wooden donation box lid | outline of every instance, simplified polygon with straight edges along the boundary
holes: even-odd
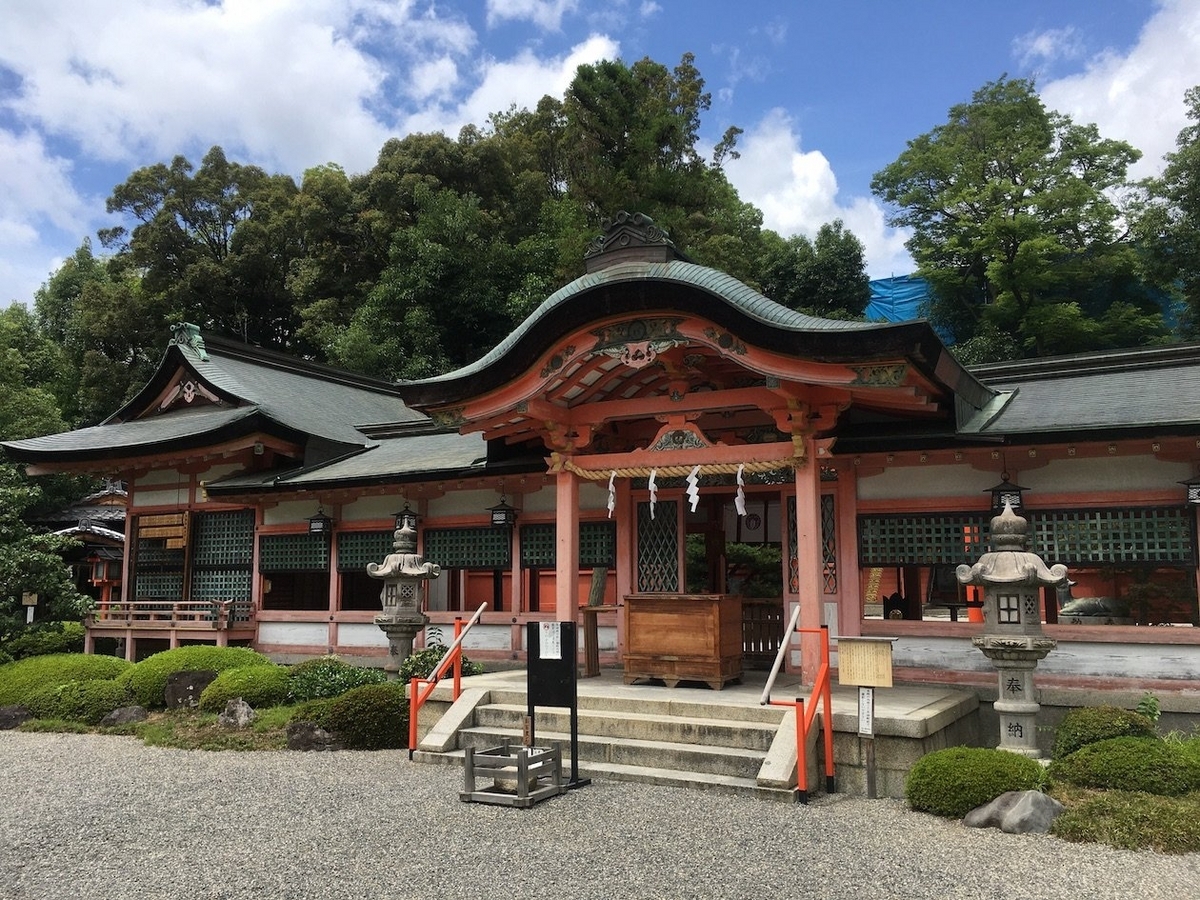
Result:
[[[892,662],[892,638],[839,637],[837,642],[839,684],[866,687],[891,687],[893,683]]]
[[[624,606],[626,651],[624,677],[627,684],[642,678],[661,679],[670,688],[682,681],[702,681],[717,689],[742,676],[742,604],[739,596],[709,594],[643,593],[626,596]]]

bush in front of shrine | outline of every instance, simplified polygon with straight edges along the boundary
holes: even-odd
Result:
[[[132,664],[120,658],[110,656],[77,654],[52,654],[30,657],[0,666],[0,706],[11,705],[25,705],[30,698],[43,690],[73,682],[112,680],[133,669]]]
[[[339,696],[355,688],[370,684],[376,684],[386,682],[386,674],[380,669],[354,666],[333,655],[329,655],[306,660],[289,668],[288,701],[292,703],[302,703],[306,701]]]
[[[1142,737],[1152,737],[1156,735],[1155,725],[1149,718],[1139,713],[1111,706],[1076,708],[1067,713],[1056,730],[1055,743],[1052,756],[1055,760],[1065,758],[1085,746],[1109,739],[1123,736]]]
[[[230,669],[259,664],[269,664],[270,660],[262,654],[247,648],[235,647],[219,647],[211,645],[195,645],[166,650],[148,657],[132,666],[121,677],[133,695],[135,702],[147,708],[161,708],[165,706],[165,693],[168,679],[171,674],[182,671],[214,671],[218,673]]]
[[[287,699],[289,683],[287,668],[273,663],[256,664],[223,670],[202,692],[199,699],[199,709],[204,712],[223,712],[229,701],[240,698],[255,709],[263,709],[284,704]]]
[[[34,718],[97,725],[107,715],[117,709],[128,705],[133,701],[126,686],[116,679],[106,680],[74,681],[42,689],[29,697],[24,706]]]
[[[433,644],[425,648],[412,652],[401,664],[399,671],[399,679],[406,683],[413,678],[427,678],[434,670],[445,654],[448,648],[439,644]],[[471,662],[465,654],[462,657],[462,674],[466,676],[481,674],[484,667],[479,663]],[[453,674],[449,671],[447,677]]]
[[[1050,766],[1049,775],[1055,783],[1061,782],[1084,788],[1137,792],[1172,797],[1180,797],[1200,789],[1200,741],[1169,742],[1156,737],[1122,736],[1088,744],[1062,759],[1055,760]]]
[[[0,652],[6,653],[13,660],[19,660],[35,656],[69,653],[82,654],[84,648],[85,630],[82,624],[77,621],[36,623],[0,644]]]
[[[990,802],[1006,792],[1040,789],[1045,777],[1043,767],[1035,760],[1004,750],[981,748],[955,747],[930,753],[918,760],[909,773],[906,789],[906,797],[912,809],[950,818],[960,818],[977,807]]]
[[[409,705],[403,682],[397,681],[361,686],[335,698],[309,701],[298,708],[291,718],[291,722],[311,722],[330,732],[338,744],[350,750],[402,749],[408,747]]]

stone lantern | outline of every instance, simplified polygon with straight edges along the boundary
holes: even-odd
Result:
[[[1013,512],[1011,505],[1006,504],[1002,513],[991,520],[991,552],[985,553],[974,566],[960,565],[955,572],[960,584],[983,586],[984,634],[971,640],[991,661],[998,671],[999,691],[994,707],[1000,718],[1000,748],[1032,758],[1040,756],[1036,744],[1036,717],[1040,708],[1033,689],[1033,673],[1037,663],[1056,647],[1057,642],[1043,634],[1040,612],[1040,594],[1042,586],[1057,586],[1067,580],[1067,568],[1060,564],[1048,568],[1040,557],[1026,549],[1027,521]]]
[[[411,654],[415,636],[430,620],[420,609],[421,583],[440,576],[440,566],[427,561],[416,553],[417,543],[414,517],[405,516],[394,533],[394,553],[388,555],[381,564],[369,563],[365,568],[371,577],[384,581],[381,594],[382,612],[374,617],[375,624],[389,637],[389,661],[383,668],[390,680],[396,680],[402,663]]]

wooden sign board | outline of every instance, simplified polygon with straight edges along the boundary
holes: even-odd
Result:
[[[163,514],[139,516],[137,522],[137,533],[139,539],[165,539],[167,549],[180,549],[186,545],[187,537],[187,519],[184,513]]]
[[[891,687],[893,683],[892,662],[892,638],[839,637],[837,646],[839,684],[866,687]]]

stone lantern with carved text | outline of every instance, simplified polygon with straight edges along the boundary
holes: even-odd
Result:
[[[1034,694],[1033,673],[1038,664],[1058,643],[1044,635],[1040,614],[1042,586],[1057,586],[1067,580],[1067,568],[1060,564],[1048,568],[1040,557],[1026,549],[1028,523],[1006,504],[1002,513],[991,520],[992,551],[984,554],[974,566],[957,566],[956,577],[961,584],[983,586],[984,633],[971,640],[993,663],[998,672],[999,692],[994,707],[1000,719],[1000,748],[1033,758],[1040,756],[1036,744],[1036,718],[1040,707]]]

